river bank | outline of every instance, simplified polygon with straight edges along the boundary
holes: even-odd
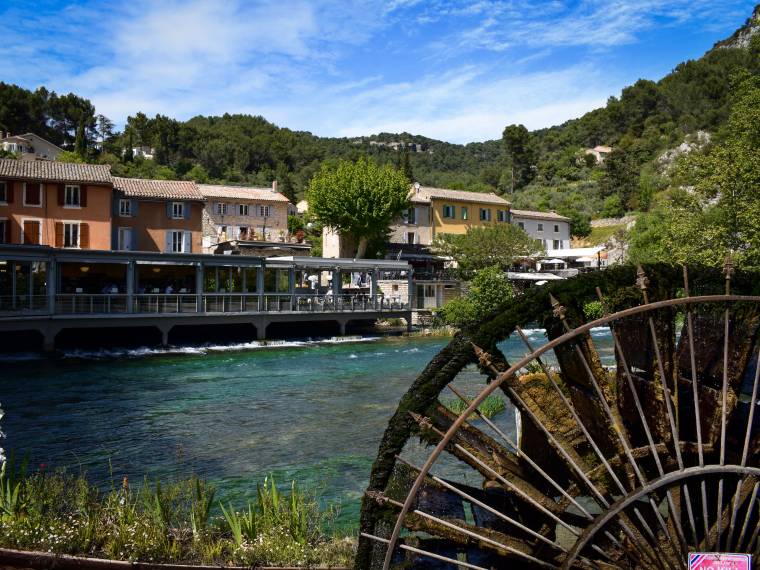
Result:
[[[127,476],[132,482],[143,479],[182,480],[194,474],[217,486],[219,497],[242,505],[255,494],[255,482],[271,474],[279,481],[296,480],[302,488],[315,491],[322,505],[340,504],[338,523],[349,529],[357,524],[359,503],[382,433],[401,396],[424,366],[449,340],[436,337],[373,337],[361,338],[186,346],[166,349],[138,348],[64,352],[55,360],[31,353],[1,360],[0,391],[4,410],[3,429],[7,436],[5,447],[28,453],[32,465],[86,472],[93,483],[105,488]],[[464,373],[457,383],[472,395],[482,387],[484,380],[473,367]],[[515,430],[510,406],[495,418],[505,430]],[[518,341],[507,341],[502,347],[509,359],[525,353]],[[545,339],[542,329],[530,331],[531,341],[539,345]]]

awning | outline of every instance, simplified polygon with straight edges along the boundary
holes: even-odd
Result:
[[[541,260],[540,263],[543,264],[563,264],[567,262],[565,260],[557,259],[548,259],[546,260]]]
[[[595,258],[587,257],[580,257],[575,260],[577,262],[592,262],[597,260]]]

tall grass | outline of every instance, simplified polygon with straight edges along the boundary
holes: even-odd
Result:
[[[498,395],[490,394],[478,407],[478,411],[484,416],[489,419],[502,412],[506,409],[506,404],[504,399]],[[458,398],[454,398],[443,402],[443,405],[449,409],[453,414],[460,415],[466,410],[468,406],[465,402]],[[474,413],[468,419],[477,417]]]
[[[300,490],[293,482],[286,493],[279,490],[273,478],[267,478],[257,489],[257,499],[240,512],[230,504],[214,503],[215,489],[197,477],[171,484],[151,483],[146,480],[134,487],[126,479],[104,494],[89,484],[85,477],[64,472],[25,474],[10,463],[0,475],[0,547],[136,561],[199,563],[227,565],[351,565],[355,544],[353,540],[326,533],[321,529],[328,528],[332,511],[320,511],[315,499]],[[218,504],[221,514],[214,514]]]

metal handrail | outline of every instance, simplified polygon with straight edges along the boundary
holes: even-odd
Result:
[[[110,294],[68,293],[55,295],[51,298],[45,295],[10,295],[0,296],[0,314],[5,313],[33,312],[37,314],[149,314],[194,313],[256,313],[279,312],[358,312],[404,310],[409,308],[408,302],[402,302],[401,297],[372,296],[360,293],[343,294],[259,293],[191,293],[169,294],[164,293]]]

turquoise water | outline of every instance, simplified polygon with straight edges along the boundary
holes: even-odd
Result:
[[[270,473],[283,483],[295,478],[298,484],[315,490],[323,502],[341,503],[340,523],[350,527],[358,521],[358,507],[382,433],[399,400],[415,377],[449,339],[427,338],[381,338],[354,342],[288,343],[263,348],[256,343],[226,347],[191,347],[162,352],[147,349],[90,353],[72,352],[54,360],[31,356],[0,361],[0,401],[6,413],[1,425],[7,436],[5,446],[28,454],[32,465],[86,471],[93,481],[104,486],[128,476],[132,482],[147,478],[177,479],[196,474],[214,483],[222,497],[240,501],[254,492],[256,483]],[[485,384],[474,369],[468,369],[456,382],[472,396]],[[502,346],[510,359],[524,355],[523,348],[510,340]],[[505,429],[514,431],[513,413],[498,416]],[[536,344],[542,343],[543,330],[531,334]]]

